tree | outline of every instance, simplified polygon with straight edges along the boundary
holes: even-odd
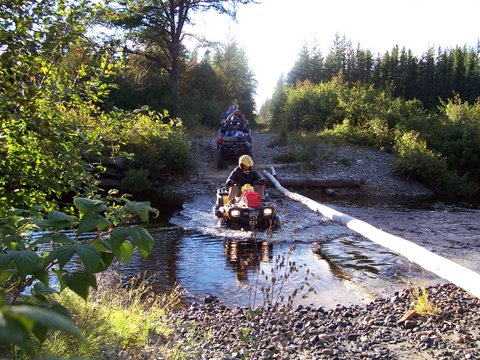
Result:
[[[114,66],[109,55],[95,49],[85,36],[91,8],[88,2],[65,2],[61,0],[39,0],[8,1],[1,0],[0,6],[0,110],[0,353],[5,356],[4,349],[32,359],[39,342],[33,340],[33,334],[40,343],[46,338],[49,329],[57,329],[82,337],[64,308],[48,297],[56,291],[51,286],[51,276],[56,276],[61,289],[68,288],[86,299],[91,288],[96,286],[95,274],[104,271],[115,260],[129,261],[136,248],[145,256],[152,250],[154,240],[145,228],[130,225],[136,215],[145,222],[151,212],[159,213],[145,203],[139,203],[116,197],[111,193],[107,202],[79,196],[96,196],[93,156],[102,149],[101,139],[107,129],[98,130],[94,124],[108,116],[100,110],[102,98],[108,94],[109,86],[103,81],[113,72]],[[65,212],[59,211],[61,201],[66,200],[66,195],[75,197],[74,204],[64,204]]]
[[[1,198],[0,211],[14,207],[24,208],[35,204],[54,205],[55,201],[72,192],[77,193],[93,187],[95,180],[91,171],[93,167],[83,155],[97,152],[100,146],[94,136],[78,132],[73,123],[81,116],[83,120],[97,110],[102,97],[108,92],[108,87],[102,80],[111,74],[112,66],[107,55],[96,51],[84,36],[89,20],[89,3],[79,2],[66,7],[64,1],[48,0],[40,1],[26,0],[19,2],[1,2],[1,13],[6,15],[0,19],[0,36],[3,42],[0,57],[0,149],[0,188]],[[88,59],[82,62],[67,61],[71,59],[84,57]]]
[[[351,42],[346,39],[345,34],[342,38],[338,33],[335,36],[334,42],[330,51],[325,60],[325,65],[324,67],[327,75],[327,79],[330,79],[336,75],[340,73],[344,74],[346,70],[347,60],[347,56],[350,51],[352,47]]]
[[[297,59],[292,68],[287,75],[287,83],[294,86],[298,81],[302,82],[308,79],[311,80],[312,70],[312,60],[310,56],[310,51],[307,44],[305,43],[299,53]]]
[[[244,50],[237,45],[236,41],[232,41],[226,45],[213,56],[212,65],[215,72],[222,80],[228,97],[226,105],[233,103],[238,103],[241,107],[243,112],[248,119],[253,119],[253,111],[255,108],[255,103],[252,95],[255,93],[256,83],[254,75],[248,66],[248,60]]]
[[[138,50],[158,63],[161,68],[167,70],[174,83],[178,83],[181,56],[183,51],[182,43],[186,35],[184,29],[186,24],[192,24],[192,13],[199,12],[215,11],[221,14],[225,14],[235,19],[238,5],[243,5],[257,2],[253,0],[124,0],[106,1],[103,9],[108,21],[113,25],[127,30],[133,43],[133,50]]]

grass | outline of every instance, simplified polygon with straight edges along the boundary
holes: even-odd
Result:
[[[170,294],[162,295],[155,294],[146,282],[136,279],[123,286],[118,279],[101,279],[99,288],[85,301],[77,295],[70,291],[63,291],[56,299],[70,310],[77,325],[86,340],[83,341],[60,332],[52,332],[41,346],[39,352],[40,358],[45,357],[59,356],[67,358],[76,357],[92,359],[106,359],[121,354],[126,358],[133,359],[145,358],[155,345],[156,355],[171,331],[166,322],[166,313],[180,302],[179,291],[176,287]]]
[[[420,289],[415,287],[412,291],[412,300],[413,308],[417,314],[425,316],[432,315],[436,314],[437,310],[436,306],[433,302],[429,300],[427,290],[424,288]]]

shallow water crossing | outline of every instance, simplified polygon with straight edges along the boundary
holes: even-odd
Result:
[[[185,201],[180,209],[168,219],[168,224],[149,229],[156,242],[153,252],[148,259],[135,258],[124,270],[127,276],[144,272],[150,277],[150,283],[160,291],[171,289],[176,282],[185,290],[185,296],[198,299],[210,295],[216,296],[228,305],[260,306],[270,302],[287,302],[331,308],[339,304],[346,305],[370,302],[374,296],[387,295],[410,286],[424,286],[445,282],[435,275],[410,262],[405,258],[377,245],[339,224],[333,222],[299,204],[272,192],[274,202],[283,226],[272,234],[228,230],[220,227],[212,211],[214,196],[201,195]],[[402,202],[397,199],[357,199],[321,198],[316,200],[330,207],[413,242],[475,271],[480,272],[480,210],[437,203]],[[312,198],[316,194],[304,194]]]

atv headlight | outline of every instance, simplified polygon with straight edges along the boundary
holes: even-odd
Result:
[[[263,212],[263,216],[268,217],[266,216],[271,216],[273,213],[273,208],[265,208],[261,211]]]
[[[239,209],[231,209],[229,213],[230,215],[230,217],[240,217],[241,213]]]

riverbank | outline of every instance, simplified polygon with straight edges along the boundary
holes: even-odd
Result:
[[[156,359],[168,358],[180,349],[190,359],[361,359],[480,359],[480,301],[453,285],[447,284],[427,288],[428,300],[427,305],[431,305],[431,315],[423,315],[410,311],[422,301],[408,289],[387,297],[378,298],[365,306],[338,307],[330,310],[299,306],[295,311],[282,307],[254,310],[241,307],[228,308],[212,297],[207,297],[202,305],[197,303],[169,314],[169,321],[174,330],[167,340],[164,356]]]
[[[350,145],[322,144],[310,150],[315,152],[308,164],[301,164],[297,162],[285,162],[280,160],[296,149],[278,143],[276,134],[268,133],[255,133],[252,139],[253,149],[252,154],[255,164],[254,168],[259,171],[265,169],[269,170],[274,167],[279,177],[306,177],[324,179],[364,179],[365,183],[357,188],[337,188],[333,190],[340,194],[351,194],[371,196],[431,197],[433,192],[418,182],[401,177],[395,172],[394,163],[394,155],[376,150],[372,148],[363,148]],[[213,136],[196,137],[193,141],[193,146],[196,157],[197,166],[186,186],[195,186],[199,192],[209,192],[222,185],[229,173],[236,165],[233,161],[224,169],[217,169],[215,157],[216,140]]]

